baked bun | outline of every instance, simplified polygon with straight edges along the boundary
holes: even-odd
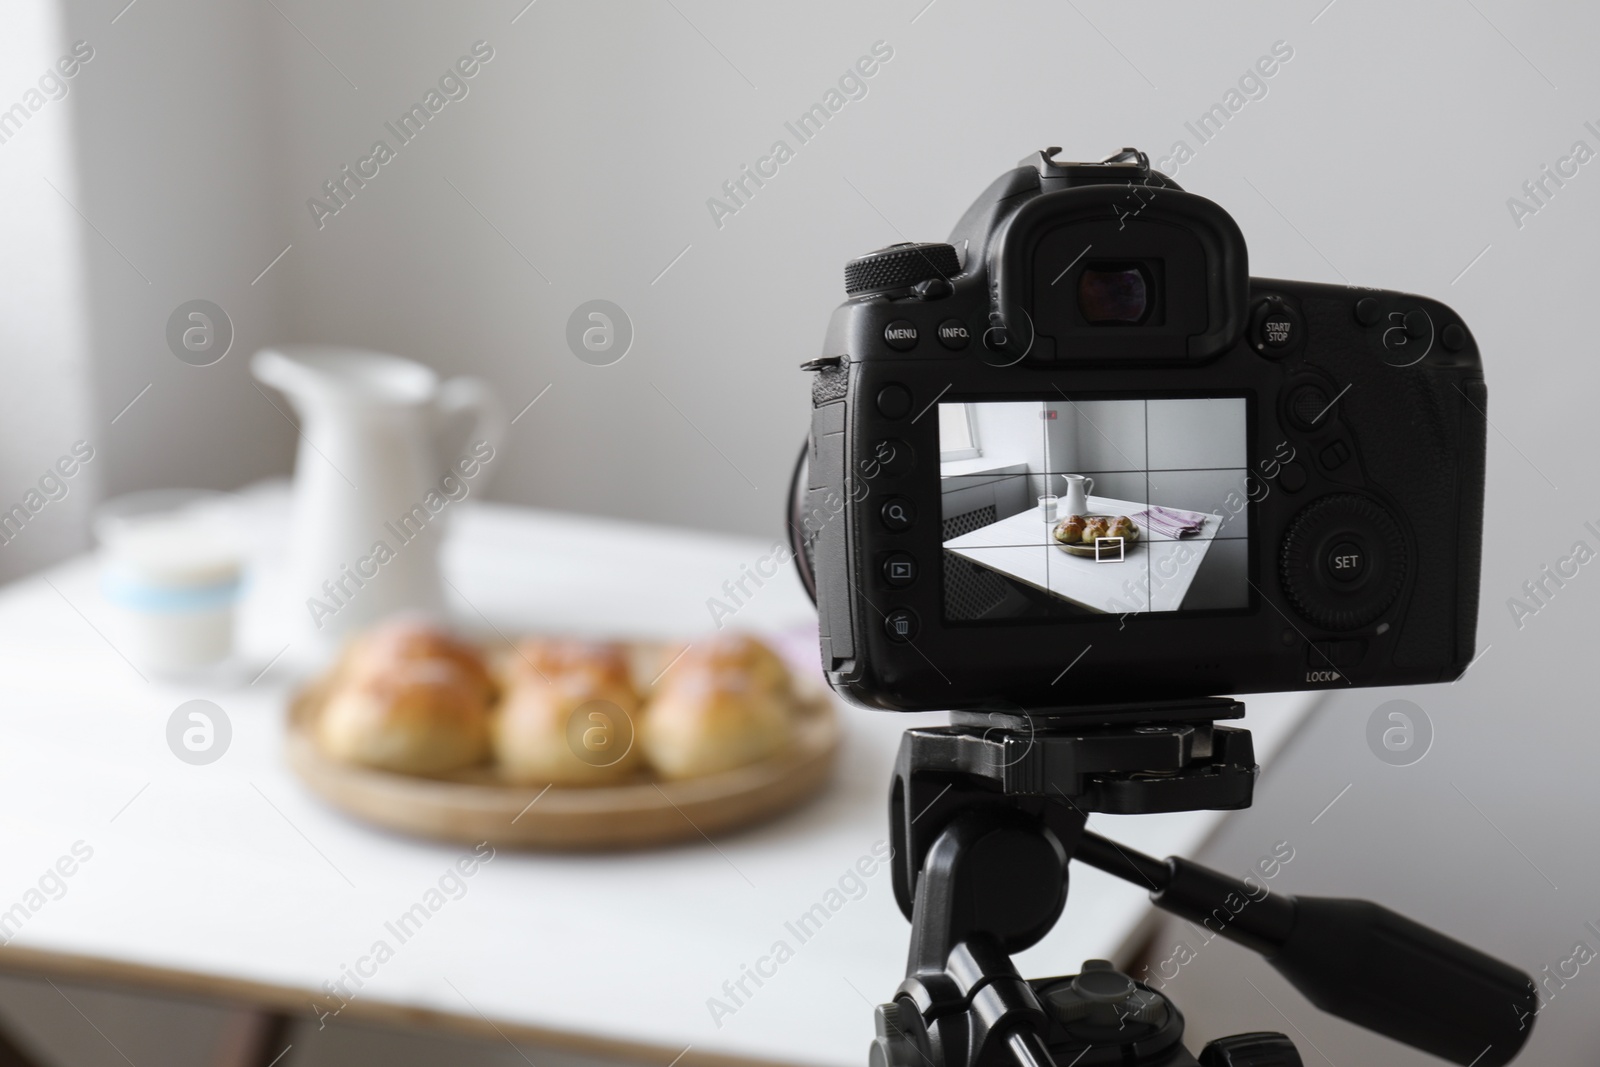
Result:
[[[1080,542],[1087,521],[1081,516],[1077,515],[1070,515],[1055,525],[1053,535],[1058,542],[1069,544],[1076,544]]]
[[[437,659],[395,663],[381,674],[341,685],[324,705],[316,723],[316,739],[325,753],[335,759],[409,774],[438,775],[481,762],[488,754],[488,708],[481,682],[453,661]]]
[[[716,773],[758,761],[784,748],[789,742],[792,728],[787,700],[754,676],[731,672],[687,676],[655,697],[647,709],[640,728],[640,743],[651,766],[663,779],[681,779]]]
[[[495,686],[484,658],[476,648],[456,638],[446,630],[420,617],[403,615],[391,618],[359,636],[349,645],[335,678],[337,688],[358,688],[385,677],[404,664],[433,660],[447,661],[459,669],[470,683],[478,688],[485,702],[493,698]]]
[[[743,677],[754,685],[787,700],[792,692],[792,681],[784,661],[768,646],[752,636],[734,631],[727,631],[708,636],[682,648],[670,649],[663,663],[664,671],[657,686],[667,691],[684,682],[698,683],[707,678],[725,675]]]
[[[1093,545],[1097,538],[1108,536],[1109,522],[1105,517],[1096,517],[1088,520],[1082,534],[1082,544]]]
[[[618,688],[633,692],[634,686],[628,655],[623,646],[617,643],[566,639],[530,638],[517,643],[513,654],[505,658],[504,667],[508,688],[528,682],[554,684],[587,677],[591,684]]]
[[[526,675],[507,692],[492,725],[494,751],[503,776],[519,783],[581,786],[608,784],[631,777],[642,761],[635,734],[639,717],[637,700],[632,688],[581,670],[550,673],[550,682]]]

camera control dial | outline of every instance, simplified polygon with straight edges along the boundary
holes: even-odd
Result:
[[[1367,497],[1344,493],[1322,497],[1306,506],[1294,517],[1282,545],[1280,567],[1284,589],[1297,612],[1318,628],[1334,631],[1354,630],[1375,621],[1392,605],[1404,581],[1407,564],[1405,540],[1398,523],[1387,510]]]
[[[906,242],[889,246],[848,261],[845,268],[845,285],[847,294],[852,297],[865,294],[909,288],[923,282],[947,282],[962,271],[955,247],[945,243],[914,243]]]

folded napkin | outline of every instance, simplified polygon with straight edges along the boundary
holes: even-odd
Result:
[[[1207,516],[1204,514],[1153,505],[1129,517],[1135,521],[1165,536],[1175,538],[1192,535],[1199,533]]]

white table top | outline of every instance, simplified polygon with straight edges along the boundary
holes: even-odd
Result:
[[[1050,534],[1055,522],[1044,522],[1038,508],[1031,508],[944,542],[944,548],[994,571],[1092,611],[1119,612],[1132,610],[1171,611],[1178,610],[1224,518],[1210,513],[1198,533],[1178,541],[1140,524],[1140,540],[1125,543],[1120,560],[1108,552],[1103,560],[1074,555],[1057,546]],[[1142,503],[1092,495],[1087,498],[1089,513],[1130,516],[1149,507]]]
[[[144,682],[110,644],[92,562],[84,558],[0,590],[0,720],[9,743],[0,747],[0,826],[7,862],[0,878],[0,909],[25,899],[44,871],[81,841],[94,852],[0,951],[0,966],[42,968],[59,953],[90,958],[111,973],[178,972],[226,989],[246,984],[307,992],[303,1018],[314,1018],[308,998],[390,935],[385,925],[419,901],[467,849],[378,833],[322,805],[288,771],[282,750],[290,655],[248,682],[282,646],[266,613],[253,612],[243,640],[254,659],[234,684]],[[846,743],[836,783],[817,801],[780,821],[708,843],[614,856],[498,854],[365,981],[345,1018],[403,1008],[480,1020],[588,1049],[604,1045],[665,1064],[688,1046],[685,1065],[725,1056],[771,1062],[859,1065],[871,1035],[871,1004],[888,998],[902,974],[909,934],[882,868],[734,1014],[714,1023],[707,1002],[784,938],[785,924],[810,908],[886,835],[885,799],[900,731],[938,718],[842,710]],[[640,636],[687,636],[710,628],[704,600],[770,543],[470,502],[460,506],[445,558],[448,577],[477,610],[508,632],[538,627]],[[1063,973],[1124,949],[1150,908],[1139,891],[1088,869],[1076,871],[1066,916],[1045,943],[1018,957],[1026,974]],[[182,763],[166,748],[165,724],[176,705],[199,696],[218,702],[232,720],[233,740],[223,759],[204,767]],[[1091,826],[1152,853],[1195,852],[1220,822],[1218,812],[1092,819]],[[797,635],[815,623],[797,579],[772,580],[736,617],[741,627]],[[1314,698],[1288,695],[1251,699],[1258,758],[1267,761]],[[257,493],[252,524],[264,545],[282,544],[283,496]]]

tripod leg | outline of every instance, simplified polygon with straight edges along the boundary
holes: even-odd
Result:
[[[219,1041],[212,1062],[219,1067],[286,1067],[288,1061],[286,1055],[292,1047],[288,1040],[291,1025],[288,1017],[278,1012],[254,1009],[246,1009],[238,1012],[229,1020]]]

